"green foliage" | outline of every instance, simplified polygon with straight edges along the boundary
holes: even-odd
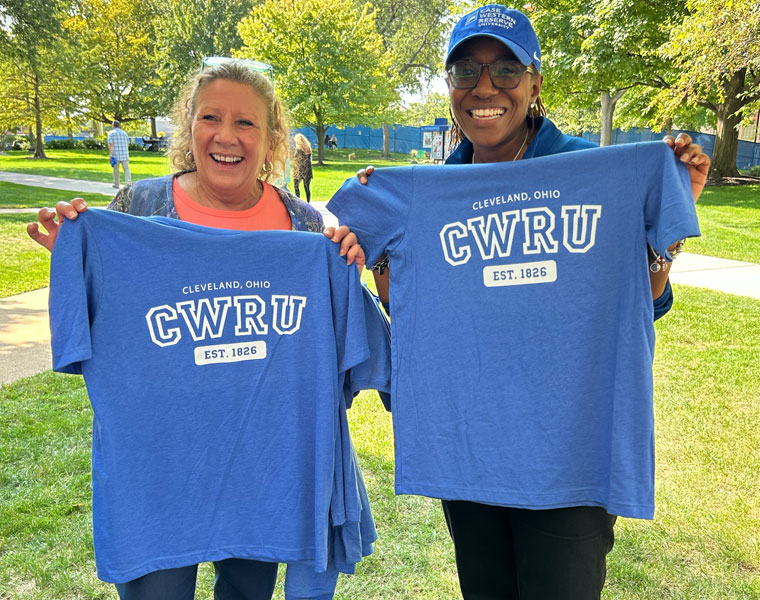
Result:
[[[274,66],[277,92],[290,111],[293,124],[311,126],[320,140],[320,162],[322,158],[322,140],[326,126],[375,125],[381,124],[383,111],[396,99],[396,79],[389,76],[394,57],[392,51],[386,51],[375,26],[376,13],[368,5],[358,6],[351,0],[267,0],[255,8],[240,25],[239,31],[245,45],[239,52],[239,56],[258,59]]]
[[[377,10],[376,27],[383,40],[385,51],[392,51],[393,59],[389,75],[397,79],[399,85],[407,91],[419,91],[423,83],[428,82],[436,75],[442,71],[441,58],[452,22],[449,0],[375,0],[371,5]]]
[[[176,100],[185,81],[200,68],[203,56],[231,56],[233,50],[243,45],[236,26],[248,15],[254,4],[254,0],[198,0],[190,2],[186,0],[149,0],[156,15],[154,30],[156,44],[156,57],[160,82],[156,89],[158,114],[169,114],[171,108]]]
[[[154,53],[154,40],[151,29],[155,16],[148,2],[135,2],[131,0],[79,0],[72,8],[71,14],[65,21],[66,30],[77,50],[72,59],[80,80],[79,85],[91,116],[105,123],[117,119],[123,122],[147,117],[155,114],[154,89],[153,85],[156,81]]]
[[[656,96],[655,105],[662,114],[683,103],[707,107],[717,115],[717,134],[710,174],[713,178],[737,175],[736,162],[738,125],[744,118],[760,108],[760,13],[756,0],[687,0],[688,11],[682,21],[669,27],[670,39],[660,50],[661,55],[672,61],[676,69],[673,84]]]
[[[436,118],[445,118],[450,119],[449,110],[449,98],[447,94],[442,94],[433,92],[429,92],[418,102],[410,104],[406,109],[399,111],[398,116],[398,123],[414,126],[420,126],[433,124]]]
[[[102,150],[107,148],[106,138],[88,138],[82,141],[82,147],[85,149],[95,149]]]

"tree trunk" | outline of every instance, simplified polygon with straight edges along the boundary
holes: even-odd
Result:
[[[35,74],[34,86],[35,130],[35,150],[33,158],[38,159],[46,159],[47,157],[44,148],[44,143],[42,133],[41,111],[39,95],[39,79]]]
[[[383,124],[383,159],[391,160],[390,149],[390,128],[388,124]]]
[[[613,117],[616,104],[625,92],[625,90],[620,90],[613,95],[608,92],[601,93],[601,133],[600,146],[607,146],[612,145]]]
[[[151,138],[155,140],[158,136],[157,133],[156,122],[156,118],[154,117],[150,117],[151,134]]]
[[[731,79],[724,84],[724,95],[726,99],[724,103],[717,105],[717,132],[709,175],[709,179],[718,180],[724,177],[735,177],[740,175],[736,166],[738,146],[738,127],[741,121],[741,116],[739,112],[743,105],[743,101],[739,97],[744,88],[746,74],[745,69],[741,69],[732,75]]]
[[[317,164],[320,166],[325,166],[324,161],[324,138],[326,130],[325,126],[322,122],[318,122],[315,130],[317,138],[318,148],[318,159]]]

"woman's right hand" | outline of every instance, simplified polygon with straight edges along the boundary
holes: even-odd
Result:
[[[38,222],[27,224],[27,233],[32,239],[52,252],[58,233],[59,228],[61,223],[64,218],[71,220],[77,219],[78,214],[87,210],[87,205],[84,199],[80,198],[74,198],[71,203],[62,201],[57,204],[55,210],[48,208],[41,209],[38,213]],[[39,224],[49,233],[43,233],[40,229]],[[58,218],[56,222],[56,214]]]
[[[359,180],[361,184],[366,185],[368,181],[368,177],[371,175],[374,170],[374,166],[370,165],[365,168],[361,169],[357,171],[356,175]]]

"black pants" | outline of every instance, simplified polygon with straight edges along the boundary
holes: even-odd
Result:
[[[613,528],[616,518],[600,507],[576,507],[547,510],[531,510],[493,506],[471,502],[443,500],[443,507],[449,531],[454,542],[458,575],[463,598],[469,600],[599,600],[606,576],[606,557],[615,542]]]
[[[294,181],[295,195],[300,198],[299,183],[301,181],[303,182],[306,198],[307,203],[311,202],[310,201],[310,180],[305,180],[307,179],[301,180],[295,179]]]
[[[271,600],[276,582],[278,563],[239,559],[228,559],[214,563],[215,571],[214,596],[215,600]],[[195,593],[197,564],[186,567],[156,571],[126,583],[115,585],[121,600],[193,600]]]

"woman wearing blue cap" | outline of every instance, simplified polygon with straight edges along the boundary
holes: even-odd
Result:
[[[540,45],[529,20],[523,13],[498,5],[488,5],[465,15],[455,26],[450,40],[446,60],[455,149],[445,164],[489,163],[522,160],[595,147],[591,142],[561,133],[547,117],[540,98],[542,82]],[[606,557],[614,542],[613,528],[616,518],[600,506],[578,506],[541,510],[488,505],[476,502],[443,500],[445,516],[454,543],[461,590],[465,599],[586,599],[599,598],[606,577]],[[710,160],[686,134],[674,138],[664,139],[688,168],[695,202],[704,187]],[[672,304],[672,293],[666,271],[653,256],[650,274],[655,319],[665,314]],[[387,302],[388,274],[383,272],[388,260],[380,260],[375,274],[381,298]],[[372,166],[357,173],[362,184],[366,182]]]

